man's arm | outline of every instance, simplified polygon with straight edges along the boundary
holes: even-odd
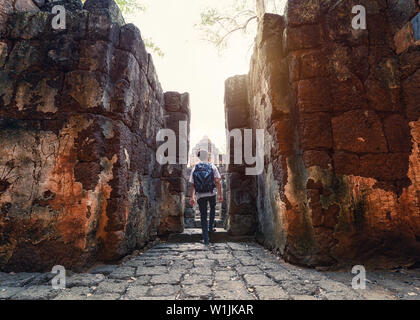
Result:
[[[193,207],[195,204],[195,191],[193,179],[193,173],[195,169],[195,166],[191,172],[189,180],[190,184],[191,182],[190,201],[190,205]]]
[[[211,166],[213,167],[214,178],[217,189],[218,195],[219,195],[218,200],[220,203],[223,202],[223,197],[222,188],[220,180],[221,180],[221,176],[220,173],[215,165]]]
[[[194,206],[195,202],[195,192],[194,183],[191,183],[191,187],[190,190],[191,188],[190,197],[190,205],[193,206]]]

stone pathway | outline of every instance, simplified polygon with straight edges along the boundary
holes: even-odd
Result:
[[[0,273],[0,299],[85,299],[89,300],[110,299],[132,300],[157,299],[171,300],[198,299],[232,299],[236,300],[273,299],[329,299],[420,299],[420,269],[411,270],[367,272],[367,289],[354,291],[351,287],[352,274],[344,272],[320,272],[291,265],[282,261],[255,243],[227,243],[215,243],[213,248],[209,250],[199,243],[162,243],[138,256],[129,259],[120,265],[111,265],[95,267],[88,273],[69,273],[66,280],[67,289],[54,290],[50,283],[54,273]]]

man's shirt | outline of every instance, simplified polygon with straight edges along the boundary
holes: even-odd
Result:
[[[197,200],[204,197],[208,197],[217,195],[217,188],[214,188],[213,192],[199,193],[196,192],[196,194]],[[206,163],[211,165],[213,170],[214,178],[217,179],[215,178],[221,179],[221,176],[217,168],[214,164],[207,162],[199,162],[202,163]],[[193,176],[194,171],[195,169],[195,165],[191,173],[189,181],[190,183],[194,183]]]

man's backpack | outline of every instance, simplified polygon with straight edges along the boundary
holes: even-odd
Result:
[[[200,163],[196,165],[193,174],[194,188],[197,193],[202,193],[213,192],[213,191],[215,187],[214,174],[213,169],[211,164],[207,163]]]

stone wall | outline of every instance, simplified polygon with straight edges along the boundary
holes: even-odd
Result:
[[[183,165],[180,161],[179,148],[177,148],[177,164],[168,164],[163,166],[163,173],[161,181],[162,190],[161,194],[162,200],[159,207],[159,212],[160,220],[157,234],[162,235],[172,233],[181,233],[184,229],[184,212],[186,204],[187,178],[187,160]],[[189,105],[189,96],[187,93],[181,94],[174,92],[166,92],[164,96],[165,104],[165,128],[171,129],[176,133],[177,141],[183,138],[182,128],[179,127],[179,121],[185,121],[187,124],[187,142],[187,148],[189,149],[190,112]]]
[[[250,111],[247,94],[248,86],[248,81],[246,76],[236,76],[226,80],[225,85],[225,115],[226,127],[230,133],[237,129],[241,131],[242,138],[239,145],[242,150],[242,157],[239,164],[235,164],[234,153],[235,139],[228,136],[228,146],[230,143],[230,151],[227,155],[229,159],[227,167],[226,180],[226,209],[228,213],[226,228],[229,233],[236,236],[245,235],[250,235],[254,233],[256,224],[255,205],[255,176],[246,176],[245,169],[246,165],[244,160],[243,147],[244,140],[243,129],[250,128],[251,124]]]
[[[49,270],[53,265],[60,264],[68,268],[82,267],[96,260],[114,260],[143,245],[157,234],[160,221],[159,211],[168,201],[166,191],[169,187],[162,185],[161,178],[164,173],[155,156],[157,131],[167,125],[164,95],[155,71],[151,55],[147,53],[139,31],[133,24],[125,24],[116,4],[111,0],[87,0],[83,7],[79,0],[60,1],[67,9],[65,30],[52,30],[51,2],[47,1],[38,12],[16,12],[9,16],[7,30],[0,43],[0,269],[17,271],[26,270]]]
[[[8,14],[10,14],[13,10],[13,4],[12,0],[0,0],[0,37],[4,37],[6,32],[7,26],[7,20]]]
[[[221,204],[221,218],[223,222],[223,226],[225,227],[227,222],[227,189],[226,176],[227,178],[226,172],[227,166],[225,165],[219,165],[218,168],[222,178],[221,181],[221,185],[223,197],[223,200]]]
[[[194,228],[195,226],[195,221],[194,223],[195,217],[195,209],[190,204],[191,196],[190,198],[191,192],[191,183],[189,183],[189,179],[191,174],[192,168],[193,167],[188,167],[185,175],[187,183],[186,186],[185,199],[184,220],[185,229],[186,228]]]
[[[257,178],[258,239],[268,247],[275,249],[289,261],[312,266],[348,265],[361,263],[369,267],[392,267],[411,264],[420,259],[419,135],[420,89],[419,84],[420,52],[409,23],[420,10],[415,0],[346,1],[342,2],[313,0],[307,1],[289,0],[284,16],[265,14],[260,21],[248,81],[248,90],[251,127],[265,129],[265,172]],[[352,25],[352,6],[363,4],[367,10],[367,30],[353,30]],[[233,93],[227,89],[228,96],[243,95],[238,89]]]

